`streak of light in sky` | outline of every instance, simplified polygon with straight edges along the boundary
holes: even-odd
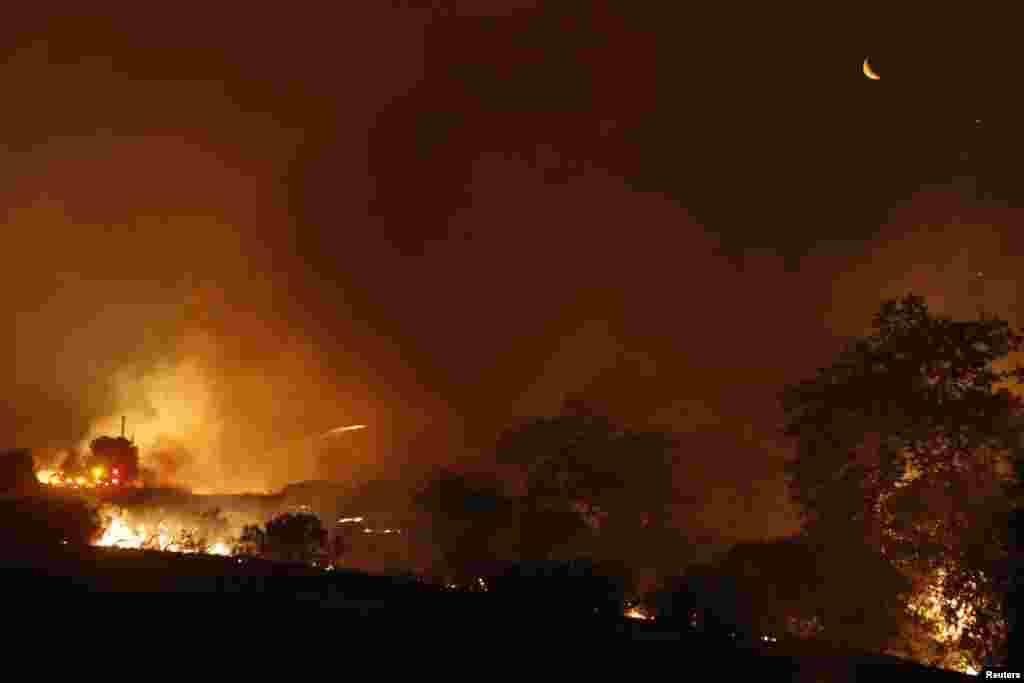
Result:
[[[357,430],[366,428],[366,425],[358,424],[353,425],[349,425],[340,427],[330,430],[323,435],[328,436],[347,431]]]

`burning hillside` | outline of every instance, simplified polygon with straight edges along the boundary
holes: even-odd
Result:
[[[88,452],[83,454],[76,450],[69,451],[60,455],[60,464],[52,468],[37,469],[36,476],[40,483],[51,486],[78,489],[117,490],[122,488],[139,487],[142,482],[142,470],[139,463],[139,450],[134,441],[124,436],[124,423],[122,420],[122,433],[120,437],[100,436],[89,443]]]
[[[218,497],[216,501],[178,489],[144,487],[139,481],[122,481],[120,468],[109,469],[97,465],[74,477],[61,470],[37,470],[36,479],[58,499],[79,500],[94,511],[98,529],[91,542],[93,546],[230,556],[245,524],[260,522],[270,515],[279,502],[277,498],[267,497],[255,506],[251,501],[238,501],[237,510],[222,512],[223,506],[232,502],[226,497]]]
[[[231,522],[212,502],[185,490],[152,487],[153,479],[139,464],[139,450],[134,441],[124,436],[124,420],[120,437],[99,436],[91,441],[86,452],[74,450],[58,454],[47,460],[55,463],[48,468],[36,469],[35,478],[52,493],[81,499],[94,510],[100,505],[96,515],[99,531],[91,544],[98,546],[218,555],[230,555],[244,524],[263,520],[268,510],[257,510],[249,505],[233,514]]]
[[[201,515],[198,519],[187,520],[180,517],[167,517],[159,512],[143,511],[132,512],[113,506],[106,506],[100,510],[105,530],[95,544],[101,547],[114,547],[134,549],[147,549],[181,553],[196,553],[227,556],[231,554],[235,541],[231,534],[226,520],[218,516],[218,511]]]

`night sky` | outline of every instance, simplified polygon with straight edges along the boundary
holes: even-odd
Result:
[[[9,444],[53,450],[111,430],[125,413],[143,445],[172,454],[174,477],[200,489],[272,488],[301,478],[392,475],[452,461],[483,468],[497,431],[520,416],[551,414],[567,396],[583,395],[626,424],[667,426],[683,434],[681,522],[729,539],[784,534],[797,523],[784,494],[777,391],[827,362],[845,338],[863,332],[881,299],[914,290],[944,313],[972,316],[980,304],[1017,322],[1021,214],[1019,68],[1009,18],[992,14],[900,17],[855,6],[822,6],[816,15],[782,9],[685,10],[599,2],[487,2],[446,3],[443,9],[400,9],[390,3],[345,3],[336,8],[180,8],[159,18],[139,6],[85,15],[17,16],[3,25],[1,203],[6,213],[3,306],[13,312],[12,371],[0,424]],[[327,472],[318,469],[302,438],[352,421],[371,425],[337,448]],[[860,72],[865,56],[882,78],[872,82]],[[986,273],[983,292],[967,287],[976,271]]]

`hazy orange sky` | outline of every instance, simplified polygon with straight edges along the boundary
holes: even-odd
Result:
[[[985,306],[1016,321],[1021,217],[991,144],[973,136],[975,114],[960,101],[941,115],[911,116],[912,94],[877,88],[915,67],[886,41],[874,65],[886,77],[874,84],[858,73],[863,44],[781,32],[739,32],[733,53],[704,41],[695,27],[726,18],[694,14],[667,31],[672,19],[594,2],[538,12],[529,3],[494,2],[442,13],[380,8],[247,13],[244,31],[233,13],[216,9],[151,21],[136,9],[107,16],[25,17],[4,27],[2,201],[6,217],[2,302],[15,321],[9,351],[14,363],[0,425],[10,445],[61,448],[118,428],[121,414],[151,455],[162,448],[181,484],[221,490],[274,488],[298,479],[396,474],[443,462],[480,462],[500,428],[517,417],[554,412],[567,395],[582,393],[623,421],[668,426],[683,433],[686,460],[677,473],[688,523],[737,537],[784,534],[796,524],[782,480],[776,392],[826,362],[845,337],[863,332],[880,300],[914,290],[951,315],[974,315],[980,298],[966,289],[973,272],[986,272]],[[737,65],[788,35],[780,60],[819,47],[821,62],[805,67],[821,92],[782,82],[775,93]],[[326,471],[308,437],[353,421],[371,425],[334,449]],[[899,104],[899,114],[866,131],[858,120]],[[978,116],[989,122],[1007,113],[987,101]],[[700,73],[679,70],[699,57]],[[915,97],[934,84],[919,78]]]

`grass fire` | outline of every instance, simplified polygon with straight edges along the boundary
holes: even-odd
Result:
[[[102,534],[94,544],[99,547],[107,547],[156,550],[165,552],[186,553],[197,553],[224,556],[231,555],[235,541],[229,536],[208,536],[201,526],[190,526],[181,520],[171,519],[147,523],[137,519],[129,512],[109,506],[100,511],[105,524]]]

